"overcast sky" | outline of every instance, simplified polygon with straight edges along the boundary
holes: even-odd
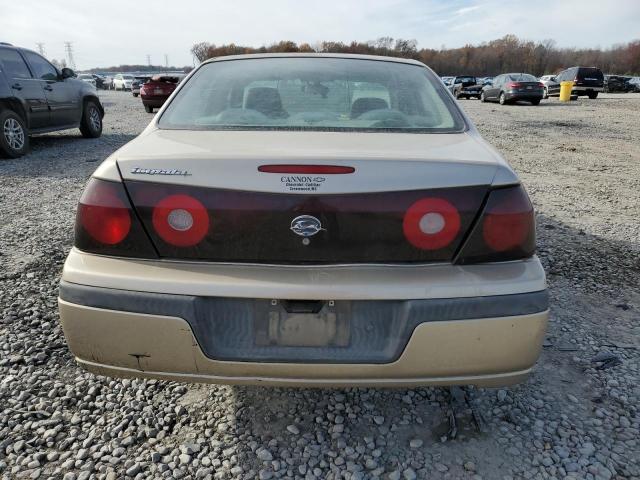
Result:
[[[147,64],[147,53],[153,64],[164,64],[166,53],[170,64],[180,66],[192,64],[190,49],[195,42],[207,41],[218,44],[231,43],[258,46],[281,40],[315,43],[324,40],[349,42],[353,40],[366,41],[385,36],[418,40],[418,47],[454,47],[491,40],[512,33],[522,38],[534,40],[553,39],[562,47],[606,47],[640,38],[640,0],[324,0],[320,1],[300,0],[105,0],[98,2],[91,0],[0,0],[0,40],[36,50],[38,41],[44,43],[46,57],[58,59],[65,57],[64,41],[73,41],[73,52],[78,69],[125,64]]]

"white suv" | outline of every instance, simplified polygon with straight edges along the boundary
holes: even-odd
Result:
[[[117,74],[113,80],[113,88],[116,90],[131,90],[134,77],[133,75],[123,74]]]

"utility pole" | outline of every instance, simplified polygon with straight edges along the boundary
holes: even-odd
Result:
[[[168,56],[165,52],[164,56],[165,60],[165,68],[168,69],[169,64],[168,60]]]
[[[76,66],[73,55],[73,49],[72,42],[68,41],[64,42],[65,49],[67,56],[68,64],[71,69],[75,70]]]
[[[43,42],[40,42],[36,43],[38,51],[42,56],[46,56],[45,51],[44,44]]]
[[[146,57],[148,66],[151,66],[151,58],[150,54],[147,54]]]

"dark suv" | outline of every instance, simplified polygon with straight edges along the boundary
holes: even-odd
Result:
[[[571,95],[578,96],[587,96],[591,99],[597,98],[599,92],[603,92],[604,80],[604,76],[601,70],[595,67],[571,67],[559,73],[554,80],[547,85],[548,96],[559,96],[560,90],[560,83],[564,81],[573,81],[574,85],[572,89]]]
[[[104,110],[97,96],[95,87],[86,82],[76,79],[73,70],[66,68],[59,70],[43,57],[35,52],[0,42],[0,155],[16,158],[25,154],[29,146],[29,135],[79,127],[83,137],[94,138],[101,136]]]

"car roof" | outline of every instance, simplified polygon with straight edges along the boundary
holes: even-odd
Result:
[[[203,64],[221,61],[238,60],[250,59],[269,58],[340,58],[347,59],[370,60],[410,64],[418,66],[425,67],[425,64],[416,60],[406,58],[383,56],[355,54],[329,53],[266,53],[262,54],[251,54],[235,55],[216,57],[206,60]]]

